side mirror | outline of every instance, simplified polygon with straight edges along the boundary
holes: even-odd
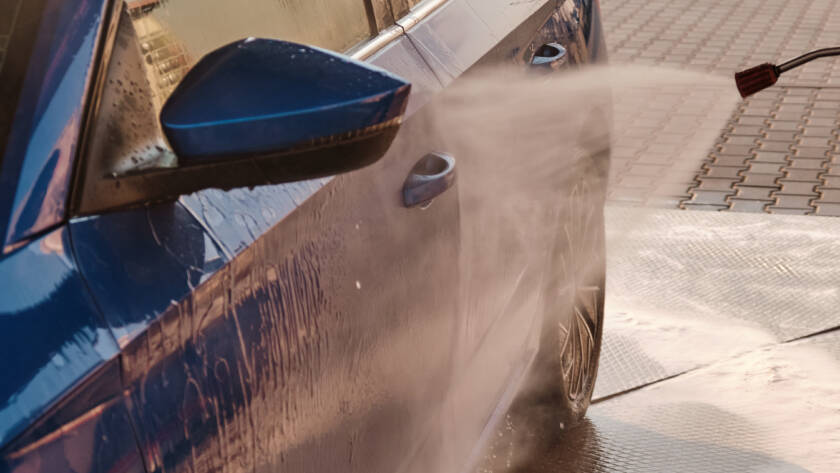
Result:
[[[177,158],[177,166],[142,170],[106,176],[98,182],[93,190],[82,197],[80,213],[95,213],[105,209],[171,199],[206,188],[226,189],[296,181],[333,175],[357,169],[373,163],[384,155],[398,131],[410,91],[410,83],[381,69],[323,49],[277,40],[248,38],[222,47],[203,57],[184,77],[160,110],[160,126]]]
[[[331,175],[365,166],[379,159],[390,142],[404,112],[410,87],[408,83],[384,71],[324,50],[282,41],[250,38],[225,46],[203,57],[182,80],[163,107],[160,115],[161,127],[183,167],[254,158],[272,182],[285,182]],[[333,152],[308,153],[313,149],[324,150],[351,142],[364,143],[368,146],[355,146],[355,152],[338,154]]]

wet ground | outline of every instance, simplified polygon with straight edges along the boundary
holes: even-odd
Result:
[[[509,416],[489,456],[492,471],[509,471],[514,458],[527,458],[519,472],[840,472],[840,219],[820,215],[840,215],[840,173],[833,168],[840,160],[840,60],[816,62],[784,78],[780,86],[742,103],[730,91],[701,86],[642,91],[615,98],[614,158],[606,217],[608,228],[608,287],[603,350],[594,401],[583,423],[561,432],[534,431],[534,426]],[[840,44],[836,18],[840,11],[831,0],[725,2],[721,0],[601,0],[613,64],[654,65],[726,75],[753,64],[789,58],[811,49]]]
[[[585,472],[840,472],[840,330],[840,266],[832,263],[840,260],[840,219],[779,215],[726,213],[611,207],[607,208],[609,259],[605,338],[594,403],[583,423],[567,431],[533,432],[534,425],[509,416],[492,452],[494,471]],[[524,457],[525,463],[512,470],[504,466]]]

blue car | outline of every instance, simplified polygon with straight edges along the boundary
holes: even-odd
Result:
[[[1,472],[208,472],[219,471],[358,472],[461,471],[471,469],[514,398],[558,413],[557,424],[575,422],[588,408],[598,366],[604,302],[604,199],[609,150],[592,147],[568,167],[569,178],[556,188],[557,205],[539,209],[552,236],[548,242],[528,236],[543,233],[506,225],[510,205],[473,206],[486,195],[472,186],[483,159],[434,141],[435,111],[448,87],[498,64],[551,73],[606,60],[598,0],[11,0],[0,3],[0,456]],[[505,201],[503,188],[485,196]],[[596,129],[604,119],[585,121]]]

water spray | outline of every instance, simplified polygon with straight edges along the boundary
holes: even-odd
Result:
[[[819,58],[835,56],[840,56],[840,47],[833,47],[816,50],[805,54],[779,65],[767,63],[762,64],[735,74],[735,79],[737,87],[742,97],[745,98],[758,92],[775,84],[781,74]]]

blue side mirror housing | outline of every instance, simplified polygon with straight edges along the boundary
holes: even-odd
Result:
[[[313,157],[300,151],[329,147],[350,141],[363,141],[382,136],[385,131],[398,127],[406,105],[411,85],[386,71],[322,49],[278,40],[248,38],[225,46],[203,57],[182,80],[163,107],[160,116],[162,128],[181,165],[185,167],[238,159],[270,156],[280,165],[288,170],[307,168],[311,172],[304,176],[288,175],[282,180],[290,180],[329,175],[363,166],[379,158],[358,152],[337,157],[338,161],[320,160],[317,166],[302,161]]]
[[[171,166],[139,169],[118,173],[109,171],[110,153],[97,154],[80,174],[81,190],[73,195],[73,214],[89,215],[124,207],[167,201],[207,188],[228,189],[296,181],[329,176],[361,168],[378,160],[386,153],[398,131],[407,104],[411,86],[408,82],[381,69],[326,50],[283,41],[251,38],[232,43],[206,55],[185,75],[162,108],[159,116],[160,126],[174,154]],[[107,138],[101,138],[101,149],[107,150]]]

